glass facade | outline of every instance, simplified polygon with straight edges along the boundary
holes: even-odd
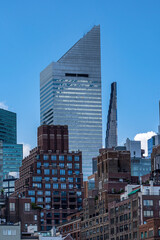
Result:
[[[16,144],[17,143],[16,128],[16,113],[11,112],[3,109],[0,109],[0,140],[4,141],[6,143]]]
[[[89,32],[72,47],[58,62],[50,64],[41,74],[40,85],[40,104],[41,124],[68,125],[69,133],[69,151],[75,151],[79,150],[82,151],[82,159],[84,180],[87,180],[87,176],[92,175],[92,158],[97,156],[99,150],[102,146],[102,120],[101,97],[101,71],[100,48],[100,30],[99,26],[96,26]]]
[[[23,157],[23,145],[21,144],[11,144],[3,143],[1,140],[0,143],[0,151],[2,155],[3,169],[3,179],[5,179],[6,175],[10,172],[19,172],[19,168],[21,165]]]
[[[139,176],[139,178],[144,175],[149,174],[151,171],[151,159],[149,158],[131,158],[131,175],[134,176]]]

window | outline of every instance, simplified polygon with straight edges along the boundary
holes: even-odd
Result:
[[[36,158],[38,161],[40,159],[40,155],[37,155]]]
[[[37,191],[37,195],[43,195],[43,191]]]
[[[58,181],[58,178],[57,177],[53,177],[52,180],[56,182]]]
[[[60,175],[65,175],[65,170],[64,169],[60,169]]]
[[[58,189],[58,183],[53,183],[53,189]]]
[[[34,195],[35,195],[35,191],[33,190],[29,190],[28,193],[29,196]]]
[[[51,158],[51,160],[56,161],[57,160],[57,156],[56,155],[52,155]]]
[[[62,178],[64,177],[60,178],[61,183],[62,182],[65,182],[66,180],[66,178]]]
[[[67,156],[67,160],[69,161],[72,161],[72,156]]]
[[[50,197],[46,197],[45,200],[46,203],[50,203],[51,202],[51,198]]]
[[[79,169],[79,163],[75,163],[75,169]]]
[[[7,229],[3,229],[3,236],[8,236],[6,235],[11,236],[16,236],[16,230]]]
[[[68,170],[68,175],[72,175],[72,173],[73,175],[72,170]]]
[[[50,181],[50,178],[49,177],[44,177],[45,181],[48,181],[46,182]]]
[[[59,163],[60,168],[64,168],[64,163]]]
[[[50,196],[51,194],[51,192],[49,191],[45,191],[45,195],[47,196]]]
[[[73,178],[70,178],[69,176],[68,180],[69,182],[73,182]]]
[[[144,211],[144,217],[153,217],[153,211]]]
[[[48,158],[49,160],[48,155],[43,155],[43,160],[48,160]]]
[[[148,189],[146,189],[146,195],[150,195],[150,190]]]
[[[143,200],[144,206],[153,206],[153,200]]]
[[[147,231],[145,231],[145,238],[147,238]]]
[[[57,169],[52,169],[52,173],[53,175],[57,175]]]
[[[61,184],[61,189],[66,189],[66,184]]]
[[[80,174],[80,171],[75,171],[75,174],[78,175]]]
[[[69,189],[73,189],[73,184],[69,184]]]
[[[50,174],[50,170],[48,169],[44,169],[44,173],[45,175],[49,175]]]
[[[50,189],[51,188],[51,184],[46,183],[45,185],[45,189],[46,188]]]
[[[37,162],[37,168],[40,168],[41,166],[41,162]]]
[[[41,170],[39,169],[37,169],[37,174],[41,174]]]
[[[35,197],[31,197],[31,202],[34,203],[35,203]]]
[[[49,163],[44,163],[44,167],[49,167]]]
[[[79,161],[79,156],[76,156],[74,157],[75,161]]]
[[[81,196],[82,194],[79,190],[77,193],[77,196]]]
[[[60,155],[59,158],[59,160],[64,161],[64,155]]]
[[[160,236],[160,229],[158,229],[158,236]]]
[[[52,163],[52,167],[55,168],[57,167],[57,164],[56,163]]]
[[[43,177],[34,177],[32,178],[33,182],[38,182],[36,181],[41,182],[42,178]]]
[[[152,237],[153,235],[153,230],[150,230],[148,233],[148,237]]]
[[[25,203],[25,211],[30,211],[30,203]]]
[[[68,163],[67,166],[69,169],[72,169],[72,163]]]
[[[10,211],[15,211],[15,203],[10,203]]]
[[[50,209],[52,207],[50,205],[46,205],[46,209]]]
[[[37,221],[37,215],[34,215],[34,220]]]
[[[39,203],[43,202],[43,198],[42,197],[38,197],[40,198],[37,198],[37,202],[41,202]]]
[[[33,187],[42,188],[42,184],[40,183],[33,183],[32,185]]]

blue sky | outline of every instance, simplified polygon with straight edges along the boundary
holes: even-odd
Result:
[[[18,142],[28,143],[32,147],[36,146],[36,132],[40,122],[39,103],[39,74],[51,61],[56,61],[80,38],[95,25],[100,24],[101,28],[102,79],[103,124],[103,130],[104,136],[109,101],[110,87],[111,82],[117,81],[118,85],[118,140],[119,144],[123,143],[127,137],[133,139],[137,133],[144,133],[152,130],[156,132],[158,123],[158,103],[160,96],[160,0],[140,0],[98,0],[82,0],[78,1],[68,0],[29,0],[25,1],[17,0],[0,1],[0,101],[7,105],[8,109],[17,113],[18,123]]]

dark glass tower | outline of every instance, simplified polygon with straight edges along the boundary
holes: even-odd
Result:
[[[8,172],[19,172],[19,168],[21,165],[22,160],[23,156],[23,145],[21,144],[17,144],[17,131],[16,114],[7,110],[1,109],[0,110],[0,188],[2,187],[3,181],[7,176]]]
[[[17,138],[16,121],[16,113],[11,112],[3,109],[0,109],[0,140],[1,140],[6,143],[15,144],[17,143]]]
[[[109,106],[107,121],[106,137],[105,142],[105,147],[108,148],[116,147],[117,145],[117,83],[115,82],[114,81],[111,85],[110,103]]]

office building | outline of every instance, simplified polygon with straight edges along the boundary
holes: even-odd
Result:
[[[6,143],[12,144],[16,144],[17,142],[17,138],[16,121],[16,113],[11,112],[7,110],[1,109],[0,110],[0,140],[1,140]]]
[[[20,194],[23,196],[31,199],[32,205],[41,209],[41,230],[50,230],[54,226],[66,221],[68,215],[82,209],[83,191],[82,157],[82,153],[80,151],[74,152],[68,152],[68,126],[42,125],[38,128],[38,134],[37,139],[38,147],[31,150],[30,155],[23,159],[21,168],[20,169],[20,177],[15,184],[15,195]]]
[[[157,134],[153,136],[149,139],[148,140],[148,157],[151,157],[152,152],[153,148],[159,145],[160,145],[160,100],[159,102],[159,118],[158,133]]]
[[[138,176],[139,178],[145,175],[150,173],[151,171],[151,158],[131,158],[131,175],[134,176]]]
[[[110,103],[109,106],[107,121],[106,137],[105,142],[105,147],[108,148],[116,147],[117,145],[117,83],[115,82],[114,81],[111,85]]]
[[[9,174],[11,172],[19,172],[19,168],[21,165],[23,157],[23,145],[21,144],[10,144],[0,141],[0,150],[2,154],[3,162],[3,179],[7,178],[7,174]]]
[[[101,70],[100,37],[100,26],[95,26],[84,36],[56,62],[52,62],[48,67],[41,72],[40,77],[40,120],[41,124],[68,125],[70,139],[69,150],[74,151],[81,150],[83,158],[83,169],[84,179],[87,180],[87,176],[92,175],[92,158],[98,155],[98,151],[102,146],[102,115],[101,92]]]
[[[130,140],[128,137],[126,140],[126,144],[125,144],[127,152],[128,151],[130,151],[131,154],[131,158],[141,158],[141,141]]]
[[[19,172],[19,168],[21,164],[23,157],[23,145],[21,144],[17,144],[17,132],[16,113],[11,112],[7,110],[1,109],[0,110],[0,188],[2,188],[3,184],[3,179],[5,179],[8,173],[11,172]]]

